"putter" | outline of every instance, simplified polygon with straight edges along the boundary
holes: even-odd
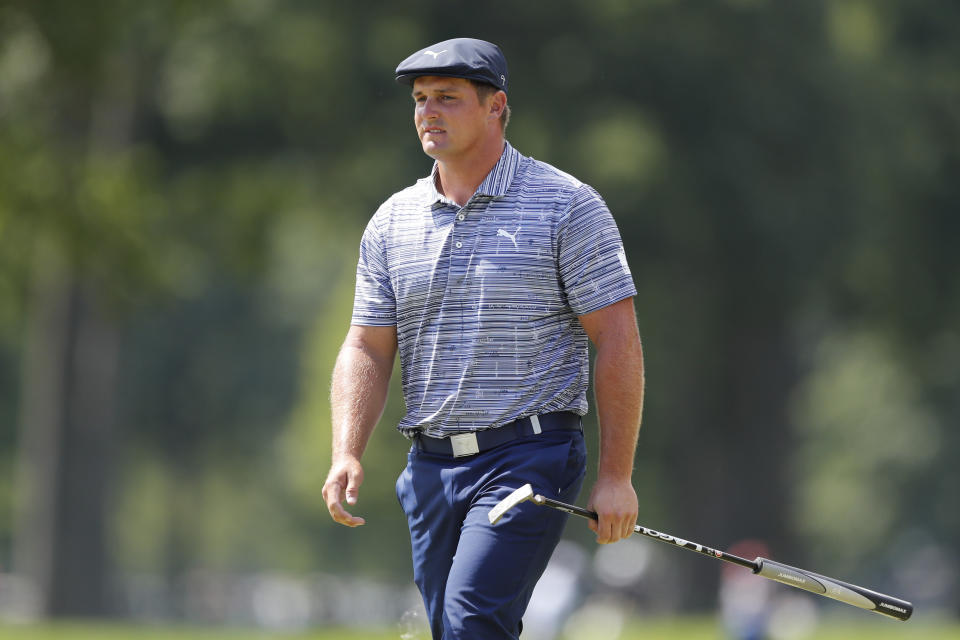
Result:
[[[647,537],[749,569],[755,574],[790,586],[903,621],[909,619],[913,611],[913,605],[909,602],[835,579],[760,557],[752,561],[732,554],[711,548],[636,524],[633,531]],[[530,501],[540,506],[546,506],[571,514],[598,521],[597,513],[580,507],[563,503],[534,493],[532,485],[526,484],[513,492],[490,510],[488,517],[491,524],[496,524],[507,512],[523,502]]]

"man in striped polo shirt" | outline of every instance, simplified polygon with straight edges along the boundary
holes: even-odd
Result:
[[[598,474],[587,505],[600,515],[592,526],[601,545],[630,536],[639,510],[631,476],[643,401],[643,360],[633,303],[636,292],[616,224],[600,196],[589,186],[547,164],[522,155],[506,141],[508,75],[506,61],[496,44],[460,37],[412,53],[396,70],[397,81],[412,86],[415,126],[424,152],[436,161],[429,176],[390,197],[372,217],[361,239],[352,322],[336,363],[332,386],[333,456],[323,495],[333,520],[350,527],[365,524],[343,506],[356,504],[363,474],[360,458],[384,407],[393,363],[399,351],[406,413],[397,428],[412,441],[407,465],[397,482],[397,494],[409,522],[415,580],[423,596],[434,639],[518,639],[527,602],[562,533],[567,515],[528,504],[512,511],[494,528],[487,522],[488,510],[519,486],[530,482],[538,493],[573,503],[584,481],[586,454],[580,419],[587,412],[588,344],[596,345],[595,394],[600,432]]]

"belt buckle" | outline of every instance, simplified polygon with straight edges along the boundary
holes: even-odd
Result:
[[[476,433],[465,433],[449,436],[454,458],[470,456],[479,453],[479,448]]]

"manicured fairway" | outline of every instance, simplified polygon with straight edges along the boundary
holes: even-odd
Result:
[[[810,640],[953,640],[960,638],[960,626],[953,624],[944,624],[932,625],[928,623],[911,621],[905,623],[876,617],[862,622],[825,622],[816,628],[810,636],[804,636]],[[643,639],[672,640],[723,640],[723,635],[715,619],[680,618],[646,623],[633,623],[626,629],[620,640],[639,640]],[[600,637],[576,639],[579,640],[600,640]]]
[[[387,640],[397,640],[400,635],[399,631],[383,630],[366,632],[349,630],[316,630],[300,633],[285,633],[250,630],[240,630],[169,626],[138,626],[118,624],[91,624],[83,623],[69,624],[65,623],[21,626],[0,625],[0,640]]]
[[[0,640],[398,640],[401,632],[389,629],[364,632],[339,629],[326,630],[320,629],[299,633],[282,633],[248,630],[233,630],[167,626],[139,626],[116,624],[78,624],[0,625]],[[960,637],[960,624],[934,624],[923,621],[902,623],[879,619],[860,622],[824,623],[809,637],[819,640],[955,640]],[[663,619],[631,623],[618,640],[722,640],[722,635],[715,620],[710,618],[681,618],[677,619]],[[608,637],[580,637],[575,640],[613,640]]]

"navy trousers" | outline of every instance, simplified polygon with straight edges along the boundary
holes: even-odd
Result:
[[[575,502],[585,478],[586,450],[582,433],[575,431],[550,431],[518,439],[471,457],[457,458],[427,453],[413,447],[408,456],[408,463],[397,482],[397,496],[408,519],[413,557],[414,579],[422,595],[434,640],[517,640],[522,629],[521,620],[535,586],[562,534],[568,514],[527,502],[511,510],[495,525],[489,525],[488,511],[517,488],[530,482],[535,492],[567,502]]]

